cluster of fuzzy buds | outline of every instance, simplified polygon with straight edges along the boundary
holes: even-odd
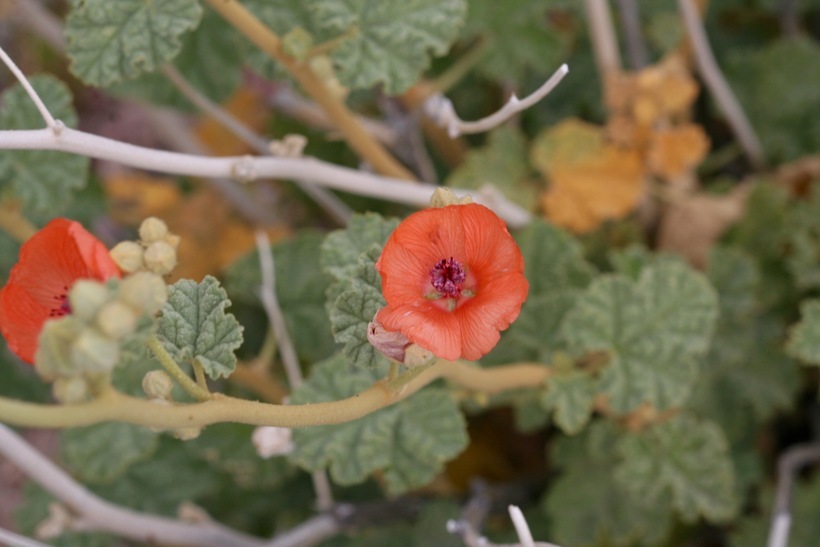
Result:
[[[83,279],[77,281],[68,293],[69,314],[57,319],[46,322],[40,334],[38,348],[35,358],[36,369],[42,378],[53,382],[54,398],[67,403],[85,400],[93,392],[95,382],[107,378],[120,359],[123,346],[138,337],[148,336],[151,332],[152,318],[163,306],[167,299],[167,288],[160,275],[142,271],[121,280],[112,279],[105,282]]]
[[[110,252],[112,259],[123,272],[130,273],[145,271],[161,275],[165,275],[171,272],[177,263],[177,250],[180,240],[179,236],[170,233],[165,222],[155,217],[149,217],[142,222],[139,229],[140,241],[123,241],[116,245]]]

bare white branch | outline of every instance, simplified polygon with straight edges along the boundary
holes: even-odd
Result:
[[[0,527],[0,544],[10,547],[48,547],[47,544],[36,541],[24,536],[15,533]]]
[[[116,162],[124,165],[171,174],[199,177],[229,177],[248,182],[259,177],[288,179],[311,182],[325,187],[418,207],[426,207],[433,192],[437,186],[429,184],[408,184],[404,180],[386,177],[339,166],[313,158],[286,158],[246,156],[238,157],[211,157],[170,152],[132,145],[65,127],[59,135],[55,135],[49,130],[0,131],[0,149],[58,150]],[[474,200],[491,208],[512,227],[521,227],[529,223],[531,214],[503,198],[488,199],[481,195],[464,189],[452,189],[459,196],[473,194]]]
[[[126,509],[99,498],[77,482],[8,427],[0,423],[0,453],[33,480],[70,508],[81,518],[84,528],[104,531],[143,542],[180,545],[254,547],[265,545],[264,541],[232,530],[213,522],[191,524]]]
[[[475,121],[469,122],[461,120],[456,113],[452,102],[442,94],[433,95],[424,104],[424,112],[439,125],[447,128],[450,137],[455,138],[462,134],[471,134],[487,131],[499,125],[509,119],[515,114],[532,106],[541,100],[552,91],[569,71],[568,66],[564,63],[545,83],[534,92],[521,100],[513,94],[509,100],[501,109],[486,117]]]
[[[519,507],[514,505],[508,505],[508,511],[509,513],[519,539],[521,547],[535,547],[534,539],[524,516]]]
[[[33,102],[40,113],[47,126],[57,135],[62,130],[63,126],[62,122],[55,120],[44,103],[23,73],[0,46],[0,58],[13,74],[22,86]]]

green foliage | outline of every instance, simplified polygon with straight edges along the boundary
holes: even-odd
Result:
[[[197,26],[202,15],[202,9],[196,0],[168,0],[161,2],[147,2],[140,0],[121,0],[117,2],[109,2],[105,0],[75,0],[66,22],[67,53],[71,61],[70,67],[75,76],[90,85],[106,87],[116,82],[133,79],[147,72],[153,72],[174,58],[182,48],[181,37]]]
[[[820,185],[814,185],[812,189],[812,194],[808,199],[794,203],[789,209],[783,224],[783,240],[789,251],[786,257],[786,263],[795,280],[797,287],[803,290],[820,289]]]
[[[294,430],[295,450],[290,459],[305,469],[314,470],[328,468],[334,481],[340,484],[354,484],[362,482],[375,471],[382,470],[389,492],[398,493],[427,484],[441,470],[443,463],[455,456],[465,447],[467,440],[464,420],[455,403],[447,392],[438,388],[428,388],[406,400],[348,423]],[[342,356],[337,356],[313,367],[310,379],[292,394],[291,402],[295,404],[338,400],[352,396],[368,388],[385,374],[385,367],[370,369],[352,369]]]
[[[588,422],[592,414],[595,396],[597,392],[596,382],[591,376],[579,371],[570,371],[550,376],[547,381],[547,387],[541,397],[540,403],[543,408],[553,412],[554,416],[554,422],[566,433],[571,435],[579,432]]]
[[[322,235],[313,231],[302,231],[292,239],[272,245],[271,250],[274,257],[276,294],[289,333],[301,358],[309,362],[320,360],[330,355],[335,347],[331,333],[331,327],[325,308],[325,296],[329,283],[329,277],[322,271],[319,261],[319,247],[322,241]],[[226,289],[232,300],[260,307],[261,303],[258,291],[262,284],[258,253],[254,251],[232,264],[228,271],[225,283]]]
[[[92,483],[108,483],[122,475],[132,464],[150,458],[158,447],[158,434],[143,427],[117,422],[109,422],[86,427],[68,429],[61,435],[61,451],[63,460],[76,476],[84,481]]]
[[[572,6],[570,2],[561,7],[555,3],[546,4],[538,0],[515,0],[502,3],[491,0],[474,0],[470,2],[465,33],[481,37],[488,44],[478,67],[484,75],[494,79],[520,81],[528,69],[547,75],[555,70],[567,55],[572,33],[556,24],[550,16],[550,11]]]
[[[349,281],[338,297],[329,315],[335,340],[344,345],[342,352],[356,365],[372,367],[384,362],[385,358],[369,343],[367,335],[368,323],[372,321],[377,311],[387,304],[381,293],[381,279],[375,268],[375,262],[381,253],[381,248],[375,244],[369,252],[362,254],[358,259],[359,267],[356,273]]]
[[[343,35],[350,33],[331,54],[340,80],[343,84],[354,89],[368,88],[378,83],[383,84],[387,93],[394,94],[402,92],[415,82],[429,65],[431,55],[442,55],[446,53],[464,19],[467,6],[466,0],[335,0],[331,2],[313,0],[312,6],[316,11],[316,21],[321,28]]]
[[[806,113],[820,111],[820,97],[813,83],[820,80],[820,47],[813,39],[806,37],[784,38],[754,50],[738,50],[729,55],[725,68],[731,84],[762,141],[763,148],[769,160],[776,162],[788,161],[813,152],[820,148],[820,128],[814,123],[807,123]]]
[[[389,236],[399,223],[398,219],[386,219],[375,213],[355,214],[349,219],[346,229],[334,231],[327,236],[321,247],[320,263],[323,269],[337,282],[346,281],[354,276],[359,266],[357,260],[362,253],[370,250],[373,244],[383,246]],[[337,290],[330,293],[329,300],[333,302],[340,292]]]
[[[184,279],[169,287],[168,301],[157,324],[157,336],[175,360],[189,363],[196,360],[201,364],[206,374],[211,378],[226,377],[232,373],[236,364],[234,350],[242,344],[242,328],[232,314],[224,312],[231,305],[226,293],[215,278],[207,275],[200,284]]]
[[[24,209],[28,212],[53,216],[64,210],[70,202],[72,194],[85,186],[88,172],[89,158],[82,156],[53,151],[21,150],[0,150],[0,191],[22,202]],[[14,85],[3,93],[0,99],[2,106],[0,110],[0,127],[5,130],[39,129],[46,125],[39,112],[21,86]],[[30,78],[30,82],[55,119],[61,120],[67,127],[77,127],[77,115],[72,104],[72,96],[67,86],[52,76],[38,75]]]
[[[578,352],[607,351],[610,356],[609,365],[603,370],[599,389],[609,396],[609,400],[616,412],[627,412],[647,402],[657,409],[663,409],[680,404],[686,399],[697,376],[697,361],[708,349],[717,313],[717,300],[713,290],[703,276],[676,262],[664,262],[644,268],[636,282],[620,275],[604,275],[595,280],[563,319],[562,330],[571,350]]]
[[[787,346],[787,351],[795,357],[813,365],[820,365],[820,300],[815,299],[804,301],[801,305],[801,320],[791,330]]]
[[[529,168],[526,141],[522,132],[512,126],[504,125],[494,130],[489,134],[487,144],[481,148],[471,150],[462,165],[455,169],[446,180],[446,186],[479,190],[488,185],[500,190],[508,199],[527,209],[534,209],[537,205],[537,186],[529,176],[531,172]]]
[[[636,496],[642,496],[650,504],[661,503],[670,499],[673,506],[689,523],[702,516],[711,521],[725,521],[734,516],[737,510],[737,501],[734,497],[734,475],[725,437],[719,426],[707,421],[699,421],[688,415],[679,415],[669,421],[654,425],[639,434],[626,436],[620,442],[617,449],[623,461],[616,470],[616,479]]]
[[[32,482],[27,482],[23,489],[23,504],[16,509],[14,517],[20,531],[30,537],[34,537],[38,526],[49,517],[49,506],[56,501],[49,493]],[[58,536],[48,540],[48,545],[55,547],[109,547],[116,544],[116,538],[105,534],[86,532],[77,532],[68,530]]]

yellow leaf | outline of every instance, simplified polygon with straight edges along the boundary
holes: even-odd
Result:
[[[695,123],[657,131],[653,134],[648,151],[647,160],[649,169],[655,174],[669,181],[673,181],[697,166],[703,160],[709,149],[709,139],[701,127]]]

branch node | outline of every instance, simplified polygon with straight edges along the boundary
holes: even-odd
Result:
[[[231,169],[233,177],[240,182],[245,183],[254,181],[257,177],[257,171],[253,156],[246,155],[234,163]]]

